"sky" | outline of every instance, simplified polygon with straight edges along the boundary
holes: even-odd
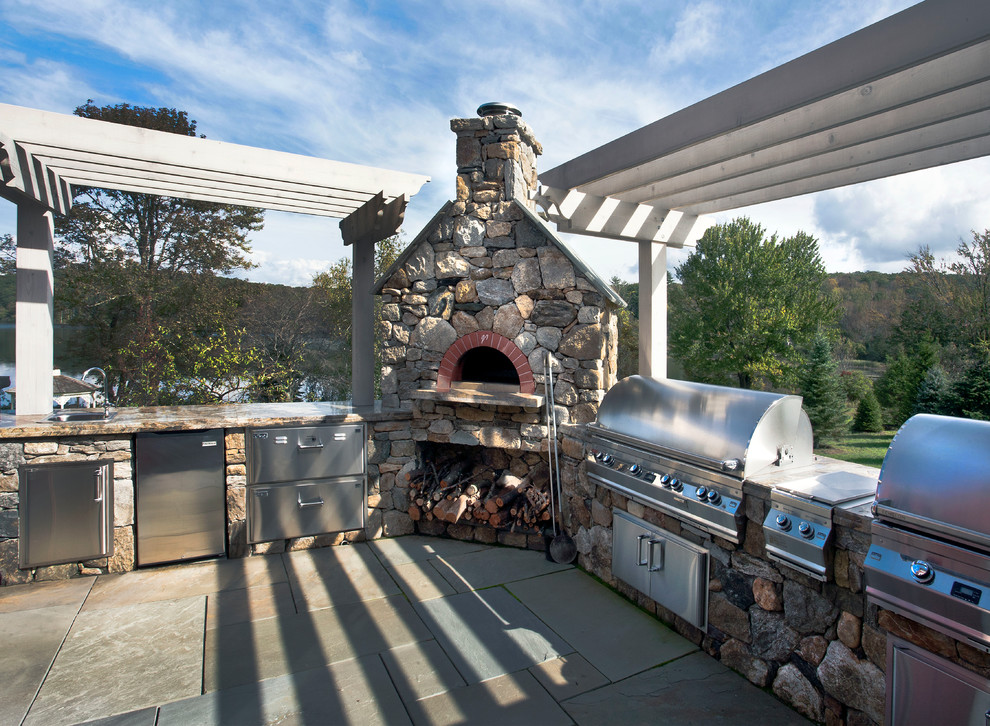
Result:
[[[910,6],[910,0],[551,0],[352,2],[348,0],[168,0],[0,0],[0,102],[65,113],[91,98],[99,105],[123,103],[184,109],[210,139],[430,175],[433,179],[410,202],[402,230],[410,240],[454,192],[455,137],[448,127],[450,118],[472,117],[480,104],[502,100],[517,106],[545,149],[538,166],[545,170]],[[743,214],[785,237],[802,230],[815,236],[829,271],[902,271],[910,254],[927,244],[939,256],[950,255],[971,230],[990,228],[990,195],[984,194],[990,159],[980,159],[711,216],[718,223]],[[337,220],[268,211],[264,230],[251,236],[255,268],[241,275],[256,281],[307,285],[313,275],[349,253],[341,243]],[[637,280],[635,243],[565,236],[578,254],[604,277]],[[16,206],[0,199],[0,233],[16,231]],[[676,268],[688,252],[670,251],[669,265]]]

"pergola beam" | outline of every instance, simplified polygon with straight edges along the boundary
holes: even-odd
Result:
[[[18,413],[45,413],[52,408],[52,211],[65,214],[81,187],[109,188],[122,191],[347,219],[375,199],[389,211],[387,223],[395,223],[386,236],[396,232],[408,200],[430,179],[425,176],[272,151],[8,105],[0,103],[0,196],[18,204],[17,354],[16,368]],[[373,330],[364,296],[355,292],[356,322],[354,336],[364,357],[355,359],[353,378],[356,405],[373,403]],[[374,241],[363,228],[363,243],[355,245],[355,290],[370,290],[373,281]],[[385,228],[379,218],[373,226],[373,234]]]

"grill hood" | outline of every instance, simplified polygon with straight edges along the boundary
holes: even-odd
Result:
[[[878,519],[949,538],[990,552],[990,469],[990,422],[924,414],[919,414],[908,420],[894,438],[883,461],[875,503],[875,514]]]
[[[600,405],[596,423],[588,425],[591,433],[683,460],[742,479],[751,477],[772,466],[785,464],[804,465],[812,462],[812,429],[800,397],[668,379],[651,378],[636,375],[624,379],[610,389]]]

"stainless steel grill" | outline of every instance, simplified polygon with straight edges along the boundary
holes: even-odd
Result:
[[[743,481],[782,470],[799,468],[812,462],[812,431],[800,397],[673,380],[632,376],[617,383],[603,398],[596,423],[586,426],[586,437],[592,451],[586,467],[589,477],[640,502],[655,507],[700,530],[739,544],[744,524]]]
[[[867,597],[879,605],[990,653],[990,460],[990,423],[942,416],[920,415],[911,418],[897,433],[885,457],[874,505],[871,546],[866,561]]]

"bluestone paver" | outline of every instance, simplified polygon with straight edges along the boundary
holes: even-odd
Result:
[[[559,702],[580,694],[609,684],[611,682],[578,653],[568,655],[530,667],[529,670],[551,695]]]
[[[410,702],[438,694],[466,684],[464,680],[436,641],[430,640],[397,647],[384,652],[381,656],[396,688],[404,702]]]
[[[79,604],[7,612],[0,616],[0,641],[3,645],[3,654],[0,658],[0,724],[19,724],[28,711],[40,688],[79,609]]]
[[[202,654],[205,619],[205,597],[197,596],[179,600],[145,603],[106,610],[83,611],[78,614],[44,684],[28,714],[25,724],[49,726],[68,724],[123,713],[200,693],[202,681]]]
[[[564,570],[573,570],[573,565],[561,565],[547,560],[542,554],[527,550],[507,548],[492,548],[485,550],[458,555],[444,556],[435,561],[434,565],[458,592],[466,592]]]
[[[773,724],[777,726],[807,726],[808,721],[770,695],[757,688],[723,665],[699,651],[659,668],[651,669],[609,686],[567,700],[561,704],[579,726],[610,726],[614,724],[663,724],[671,726],[692,726],[696,724],[736,726],[740,724]]]
[[[415,607],[455,666],[468,683],[474,683],[519,670],[569,653],[574,650],[503,588],[497,587],[418,603]]]
[[[579,652],[598,670],[613,682],[694,651],[697,647],[617,594],[604,587],[587,575],[574,569],[505,585],[520,601]]]
[[[407,563],[388,568],[389,573],[405,595],[415,601],[427,600],[455,594],[454,588],[440,573],[434,566],[434,561],[420,561]]]
[[[521,671],[459,688],[432,697],[406,704],[415,726],[451,726],[455,725],[486,726],[551,726],[572,724],[571,719],[528,671]]]
[[[256,621],[295,613],[295,606],[289,586],[287,582],[280,582],[273,585],[222,591],[208,595],[206,628],[210,629],[242,622]]]
[[[74,605],[77,610],[81,607],[97,578],[93,577],[80,577],[66,580],[33,583],[0,587],[0,613],[23,611],[38,608],[44,608],[68,605]]]

